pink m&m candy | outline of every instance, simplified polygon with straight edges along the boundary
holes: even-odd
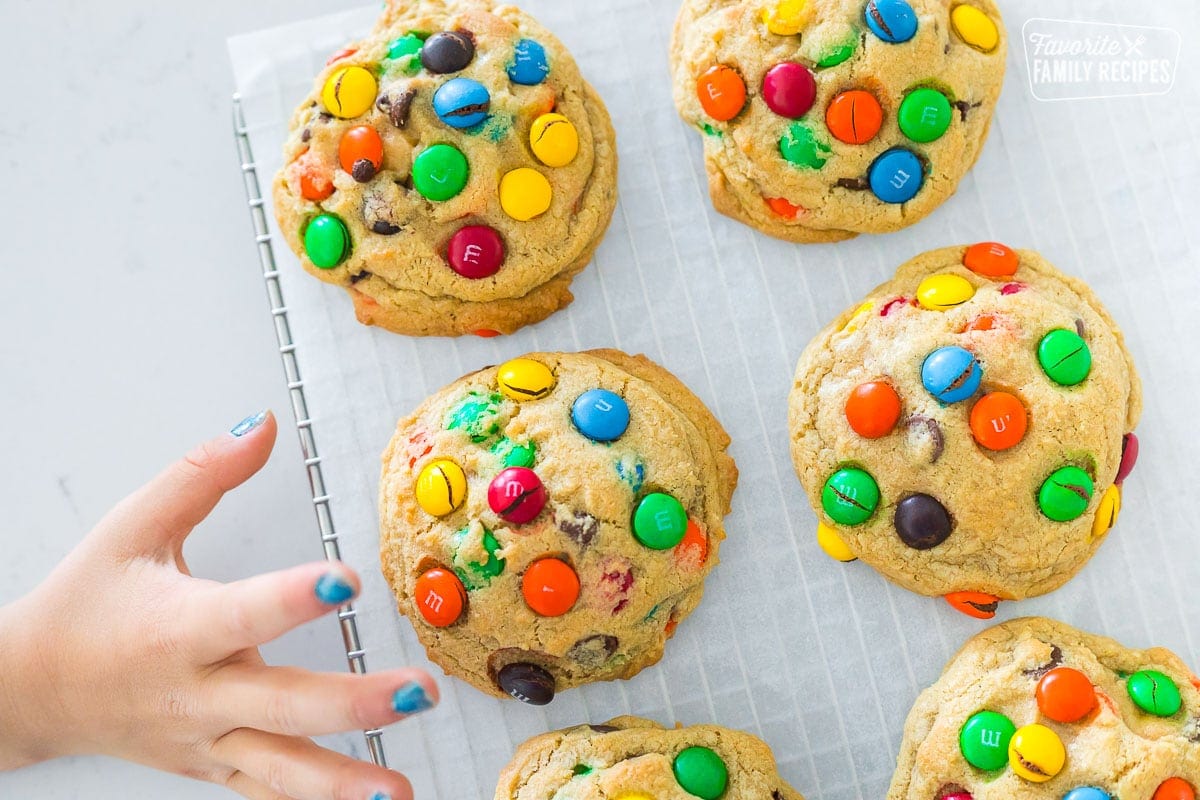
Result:
[[[1139,444],[1138,439],[1135,434],[1131,432],[1125,435],[1122,446],[1122,454],[1117,473],[1114,483],[1120,485],[1128,476],[1132,471],[1137,461],[1139,450]]]
[[[504,520],[517,524],[525,524],[537,517],[547,503],[547,493],[540,479],[533,470],[522,467],[510,467],[499,473],[492,481],[488,489],[488,501],[490,508]]]
[[[456,231],[450,239],[447,250],[447,259],[452,269],[457,273],[469,279],[482,279],[495,274],[500,268],[505,256],[504,242],[499,233],[491,227],[480,225],[464,226]]]
[[[762,97],[770,109],[781,116],[791,119],[799,118],[808,112],[814,103],[816,95],[816,83],[812,72],[804,65],[793,62],[782,62],[771,68],[763,78]]]

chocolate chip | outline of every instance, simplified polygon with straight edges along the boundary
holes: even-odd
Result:
[[[587,725],[591,730],[597,733],[607,733],[619,731],[621,728],[611,725]]]
[[[357,283],[371,276],[373,274],[368,271],[364,271],[354,274],[350,275],[349,280],[352,285]]]
[[[1083,339],[1086,335],[1086,329],[1084,321],[1080,318],[1075,319],[1075,327],[1078,335]]]
[[[311,138],[311,129],[306,127],[302,132],[301,137],[301,142],[308,142]]]
[[[385,235],[393,235],[401,231],[402,227],[385,220],[380,219],[372,223],[372,231],[378,234]]]
[[[375,165],[368,159],[359,159],[353,163],[351,171],[352,176],[358,183],[367,183],[375,176],[376,172]]]
[[[442,31],[427,38],[420,52],[420,59],[423,66],[429,71],[436,74],[444,74],[460,71],[470,64],[475,52],[475,45],[468,34],[458,31]]]
[[[1056,645],[1052,645],[1049,663],[1029,669],[1023,670],[1024,675],[1041,679],[1044,675],[1061,664],[1063,660],[1063,654],[1061,648]]]
[[[321,111],[319,115],[319,119],[323,122],[328,122],[332,120],[334,116],[330,113],[325,111]]]
[[[598,669],[615,653],[619,645],[619,640],[615,636],[603,634],[595,634],[579,640],[568,650],[566,657],[578,663],[586,669]]]
[[[499,670],[496,677],[497,684],[504,691],[516,699],[532,705],[545,705],[553,700],[555,693],[555,679],[547,670],[534,664],[518,662],[507,665]]]
[[[404,129],[407,123],[412,102],[416,93],[411,89],[406,88],[393,95],[387,94],[381,95],[376,104],[379,110],[387,115],[391,123],[397,128]]]
[[[557,527],[581,548],[586,549],[592,542],[599,531],[599,522],[592,515],[576,510],[571,518],[556,518]]]
[[[954,107],[959,110],[962,121],[966,123],[968,111],[973,108],[977,108],[981,106],[982,102],[970,103],[965,100],[960,100],[953,103]]]
[[[944,438],[939,424],[932,418],[918,414],[913,414],[905,422],[907,428],[923,427],[932,444],[930,463],[936,463],[944,451]]]
[[[856,191],[864,191],[870,188],[869,182],[866,178],[858,177],[853,178],[839,178],[836,184],[838,187]]]
[[[778,789],[774,789],[776,790],[772,790],[772,800],[783,800],[783,797],[781,793]]]
[[[929,495],[917,493],[906,498],[897,505],[894,515],[894,525],[899,536],[906,545],[916,550],[928,550],[944,542],[950,534],[953,526],[950,515],[944,506],[935,498]]]

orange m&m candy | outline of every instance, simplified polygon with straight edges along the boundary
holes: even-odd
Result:
[[[963,265],[977,274],[996,278],[1013,276],[1019,265],[1019,256],[1015,251],[1005,245],[994,242],[981,242],[968,247],[963,257]]]
[[[1196,796],[1194,788],[1184,779],[1177,777],[1171,777],[1164,781],[1155,791],[1152,800],[1195,800]]]
[[[972,434],[979,445],[991,450],[1003,450],[1014,446],[1022,440],[1027,428],[1027,412],[1020,400],[1010,393],[997,391],[986,394],[976,402],[971,410],[969,423]]]
[[[766,198],[764,196],[764,200],[770,209],[776,214],[784,218],[793,219],[806,210],[800,205],[793,204],[784,198],[780,197]]]
[[[1096,693],[1092,683],[1081,671],[1068,667],[1059,667],[1049,671],[1040,679],[1035,692],[1037,704],[1042,714],[1052,720],[1065,723],[1076,722],[1091,712],[1097,706]]]
[[[295,162],[299,172],[300,195],[305,199],[316,202],[326,199],[333,193],[334,189],[332,181],[319,167],[309,151],[305,151]]]
[[[536,613],[542,616],[560,616],[570,610],[578,598],[580,591],[580,584],[578,576],[570,566],[557,558],[547,557],[534,562],[526,569],[522,579],[522,591],[526,604]]]
[[[716,121],[727,121],[736,116],[744,106],[746,98],[746,86],[739,74],[732,68],[726,65],[720,64],[711,67],[699,76],[696,86],[697,95],[704,112]]]
[[[957,591],[944,595],[944,599],[955,609],[964,614],[977,619],[992,619],[995,615],[1000,598],[987,593],[975,591]]]
[[[684,536],[675,549],[675,557],[678,564],[691,568],[699,568],[706,562],[708,553],[708,544],[707,537],[694,520],[689,518]]]
[[[996,325],[996,317],[991,314],[981,314],[968,322],[963,328],[961,332],[974,331],[989,331],[994,329]]]
[[[441,568],[433,568],[425,572],[417,579],[414,591],[414,599],[421,614],[428,623],[436,627],[446,627],[457,621],[463,612],[466,602],[466,592],[459,578],[451,571]]]
[[[382,168],[383,156],[383,144],[380,136],[376,129],[366,124],[349,129],[342,135],[339,145],[339,161],[342,169],[353,176],[358,182],[367,182]]]
[[[851,392],[845,404],[845,414],[850,427],[862,437],[872,439],[879,438],[891,432],[899,418],[901,411],[901,401],[895,390],[887,382],[875,381],[858,385]]]
[[[878,100],[869,92],[862,90],[853,90],[839,93],[828,105],[826,111],[826,126],[834,137],[845,143],[860,145],[869,142],[878,132],[883,122],[883,112]]]

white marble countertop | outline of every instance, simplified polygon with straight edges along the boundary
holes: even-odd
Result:
[[[112,504],[186,450],[262,407],[275,408],[283,423],[274,458],[260,474],[226,501],[191,537],[185,552],[194,574],[226,581],[322,557],[250,229],[231,131],[232,78],[225,41],[229,35],[347,8],[336,0],[227,0],[165,5],[125,0],[73,4],[4,0],[0,4],[0,64],[9,80],[0,128],[0,185],[5,186],[0,256],[6,283],[0,295],[0,446],[4,455],[0,497],[8,555],[0,562],[0,604],[21,595],[40,580]],[[0,797],[47,800],[169,797],[184,800],[233,797],[227,790],[105,758],[73,758],[0,775]],[[325,670],[346,669],[336,622],[324,618],[266,647],[268,661]],[[330,738],[328,743],[346,752],[364,752],[360,733]]]

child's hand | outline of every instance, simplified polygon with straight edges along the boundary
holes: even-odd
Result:
[[[307,737],[384,725],[430,707],[437,699],[436,685],[423,671],[402,669],[358,675],[313,673],[290,667],[266,667],[256,647],[334,609],[358,593],[358,579],[347,567],[318,562],[225,585],[191,577],[181,554],[184,539],[228,491],[245,481],[266,463],[276,435],[275,418],[264,412],[195,450],[115,507],[35,591],[0,611],[0,770],[69,754],[101,753],[228,786],[249,798],[279,800],[408,800],[412,790],[403,775],[320,748]]]

